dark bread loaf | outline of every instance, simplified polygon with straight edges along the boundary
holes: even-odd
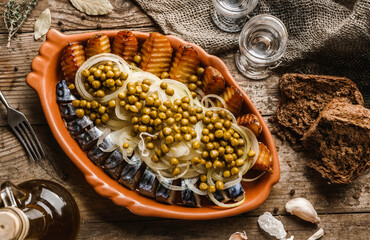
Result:
[[[280,79],[279,87],[280,87],[281,98],[277,110],[276,118],[278,123],[283,131],[281,131],[290,142],[294,144],[299,142],[299,140],[309,128],[319,115],[320,111],[335,97],[342,97],[347,98],[354,104],[358,104],[363,105],[364,103],[361,93],[352,81],[343,77],[339,77],[316,75],[294,74],[285,74]]]
[[[362,106],[351,104],[349,100],[336,98],[331,101],[304,135],[302,141],[305,148],[316,155],[316,159],[308,163],[308,166],[319,172],[323,177],[328,179],[333,183],[343,184],[351,182],[363,173],[370,165],[370,110]]]

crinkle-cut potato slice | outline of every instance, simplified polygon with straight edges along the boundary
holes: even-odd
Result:
[[[79,42],[72,42],[67,44],[63,50],[61,58],[61,68],[64,75],[64,77],[68,84],[73,83],[75,78],[76,73],[78,69],[85,61],[86,60],[84,46]]]
[[[178,81],[184,83],[188,83],[189,76],[192,75],[196,74],[197,69],[199,64],[198,54],[197,52],[192,46],[188,45],[181,45],[178,49],[172,62],[172,64],[170,70],[170,78]]]
[[[144,43],[141,50],[142,60],[140,66],[142,70],[149,72],[159,77],[163,72],[169,72],[173,50],[167,38],[163,35],[159,33],[155,32],[156,33],[150,33],[149,37]]]
[[[260,142],[259,145],[259,153],[258,158],[255,164],[252,169],[255,170],[266,171],[272,173],[272,155],[269,149],[268,149],[266,145]]]
[[[101,34],[99,33],[90,38],[87,42],[87,44],[85,49],[86,53],[86,58],[89,58],[95,55],[103,53],[109,53],[111,52],[111,48],[109,38],[106,34]]]
[[[244,101],[242,95],[239,90],[232,86],[228,86],[221,95],[222,98],[224,99],[227,106],[226,108],[235,115],[239,115],[243,102]],[[217,106],[222,107],[221,101],[220,103],[218,100],[217,105]]]
[[[207,68],[206,66],[203,76],[203,91],[206,95],[209,94],[218,94],[222,93],[225,88],[225,80],[221,73],[215,68],[210,66],[208,66]]]
[[[131,63],[133,62],[134,56],[138,54],[138,42],[136,38],[132,32],[130,31],[124,30],[126,31],[119,31],[114,38],[112,45],[112,53],[116,54],[122,57],[126,62]]]
[[[256,115],[249,113],[242,115],[237,117],[236,120],[237,120],[237,124],[248,128],[254,133],[256,137],[258,137],[262,131],[262,126],[259,121]]]

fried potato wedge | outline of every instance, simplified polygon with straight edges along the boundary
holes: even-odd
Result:
[[[242,95],[239,90],[232,86],[228,86],[221,95],[222,98],[224,99],[227,106],[226,109],[228,110],[235,115],[239,115],[243,103],[243,99]],[[218,102],[217,105],[221,107],[221,102]]]
[[[187,83],[190,81],[188,80],[190,75],[195,75],[199,64],[198,54],[196,50],[191,46],[187,45],[181,45],[176,53],[171,65],[170,72],[170,78],[178,81],[183,83]]]
[[[265,171],[272,173],[273,172],[272,167],[272,155],[269,149],[268,149],[266,145],[260,142],[259,145],[259,155],[257,160],[255,164],[252,169],[254,170]]]
[[[138,42],[136,38],[132,32],[130,31],[124,30],[126,31],[119,31],[114,38],[112,45],[112,53],[116,54],[122,57],[126,62],[131,63],[133,62],[134,56],[138,54]]]
[[[203,91],[206,95],[209,94],[218,94],[222,93],[225,88],[225,80],[221,73],[215,68],[210,66],[208,66],[207,68],[206,66],[203,76]]]
[[[256,115],[250,113],[239,116],[238,116],[236,120],[237,120],[237,124],[248,128],[254,133],[256,137],[258,137],[262,131],[262,127]]]
[[[87,42],[87,44],[85,49],[86,53],[86,58],[89,58],[95,55],[103,53],[109,53],[111,52],[111,48],[109,38],[107,35],[99,33],[90,38]]]
[[[61,68],[65,79],[68,85],[74,82],[76,73],[78,69],[85,61],[86,60],[84,46],[79,42],[71,42],[73,43],[68,43],[64,49],[63,50],[61,58]]]
[[[140,68],[145,71],[152,73],[159,77],[164,72],[169,72],[173,50],[168,39],[163,35],[159,33],[155,32],[156,33],[150,33],[149,37],[144,43],[141,50],[142,60],[140,64]]]

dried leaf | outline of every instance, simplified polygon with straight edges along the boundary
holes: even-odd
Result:
[[[70,1],[74,7],[80,11],[85,13],[88,15],[104,15],[110,13],[114,7],[110,4],[109,0],[70,0]]]
[[[47,33],[50,27],[51,23],[51,14],[49,9],[45,9],[40,15],[36,21],[34,25],[34,36],[35,40],[36,40],[40,39],[43,35]]]

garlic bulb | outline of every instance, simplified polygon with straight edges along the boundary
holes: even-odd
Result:
[[[246,234],[244,231],[243,233],[239,232],[237,232],[233,233],[230,237],[229,240],[246,240],[248,239]]]
[[[320,238],[324,235],[324,231],[323,228],[321,228],[309,238],[306,240],[316,240]]]
[[[307,199],[303,198],[294,198],[286,203],[285,207],[287,212],[289,212],[293,215],[295,215],[304,220],[312,222],[317,224],[320,222],[320,218],[318,216],[316,211],[313,206]]]

